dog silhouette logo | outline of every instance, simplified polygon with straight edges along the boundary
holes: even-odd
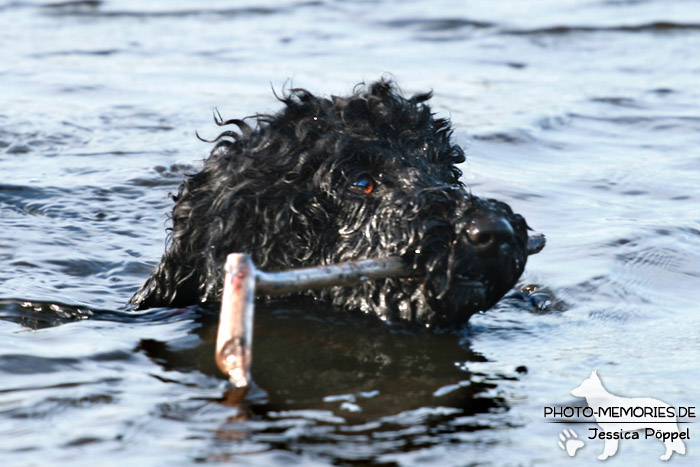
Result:
[[[671,405],[656,399],[643,397],[639,398],[622,397],[612,394],[606,390],[595,369],[589,377],[570,392],[575,397],[585,398],[599,428],[590,428],[592,433],[589,439],[597,438],[604,440],[603,452],[598,456],[598,460],[604,460],[616,454],[620,439],[640,439],[640,429],[645,438],[657,438],[664,443],[666,450],[660,459],[665,461],[669,459],[674,452],[684,455],[687,448],[681,439],[688,439],[688,430],[681,432],[678,427],[674,409]],[[571,437],[565,437],[565,441],[572,442]],[[569,450],[565,449],[569,455],[573,455]]]

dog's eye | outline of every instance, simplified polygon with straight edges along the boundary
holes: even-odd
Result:
[[[353,182],[350,186],[350,190],[354,192],[359,194],[363,194],[367,195],[372,193],[375,188],[375,183],[373,179],[367,176],[361,176]]]

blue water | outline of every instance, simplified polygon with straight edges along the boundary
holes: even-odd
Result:
[[[283,464],[594,465],[604,441],[588,440],[585,425],[571,425],[587,444],[571,459],[556,444],[563,425],[545,422],[543,406],[583,404],[568,393],[596,368],[610,391],[623,396],[654,397],[676,406],[700,403],[700,191],[700,10],[693,0],[412,1],[141,2],[127,1],[0,2],[0,445],[2,465],[185,465],[207,461],[260,465]],[[349,93],[355,83],[393,76],[406,94],[433,89],[433,110],[452,119],[456,138],[468,152],[464,179],[474,193],[506,201],[549,239],[546,249],[530,259],[519,286],[540,297],[536,310],[507,300],[472,320],[470,329],[459,335],[404,334],[314,309],[259,309],[253,372],[258,386],[238,406],[225,403],[227,385],[212,363],[216,317],[201,308],[129,314],[123,307],[162,255],[170,200],[186,172],[197,168],[210,149],[194,135],[216,136],[212,111],[231,118],[280,109],[270,89],[293,85],[324,95]],[[664,450],[660,441],[624,441],[608,465],[654,465]],[[700,425],[691,423],[686,456],[673,455],[672,465],[698,465]]]

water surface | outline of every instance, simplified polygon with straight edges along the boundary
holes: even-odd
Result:
[[[0,2],[0,306],[0,455],[3,465],[186,465],[204,461],[262,465],[301,464],[591,465],[603,442],[591,441],[572,459],[556,446],[561,425],[545,423],[542,406],[582,404],[568,392],[596,368],[610,391],[627,396],[652,396],[676,405],[698,405],[700,320],[697,292],[700,281],[700,86],[700,11],[692,0],[447,2],[349,1],[206,2],[124,1]],[[200,308],[130,314],[123,307],[162,255],[170,198],[186,172],[197,169],[210,148],[194,135],[215,136],[212,113],[216,107],[227,119],[280,109],[270,87],[301,86],[321,94],[347,94],[358,81],[393,76],[407,94],[434,89],[433,110],[452,119],[457,140],[466,147],[465,181],[475,194],[503,199],[548,237],[548,248],[530,260],[519,285],[534,297],[526,303],[515,296],[472,320],[469,329],[457,335],[392,331],[356,316],[291,305],[258,309],[254,369],[257,385],[240,405],[226,403],[227,384],[217,373],[212,359],[216,316]],[[624,443],[610,465],[652,465],[664,451],[659,441]],[[673,465],[698,465],[694,437],[685,456],[673,455]]]

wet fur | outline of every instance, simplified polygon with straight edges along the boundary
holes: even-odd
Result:
[[[176,195],[168,248],[156,270],[129,302],[136,308],[174,307],[220,300],[223,261],[229,252],[248,252],[259,269],[271,271],[398,254],[416,266],[416,278],[380,280],[355,287],[336,287],[306,294],[340,308],[361,310],[389,320],[402,319],[428,325],[465,323],[472,313],[490,307],[516,282],[526,264],[526,222],[503,203],[471,196],[460,180],[462,173],[456,166],[465,161],[463,150],[452,142],[450,121],[434,117],[426,101],[432,96],[428,92],[405,99],[392,82],[380,81],[367,86],[359,85],[349,97],[320,98],[302,89],[292,89],[280,98],[285,107],[277,114],[252,116],[252,126],[242,120],[216,121],[225,126],[202,170],[187,177]],[[472,218],[489,214],[507,219],[516,234],[491,258],[479,258],[465,237]],[[358,191],[358,180],[371,180],[376,188],[368,194]],[[475,289],[466,278],[476,278],[484,283],[483,289]]]

